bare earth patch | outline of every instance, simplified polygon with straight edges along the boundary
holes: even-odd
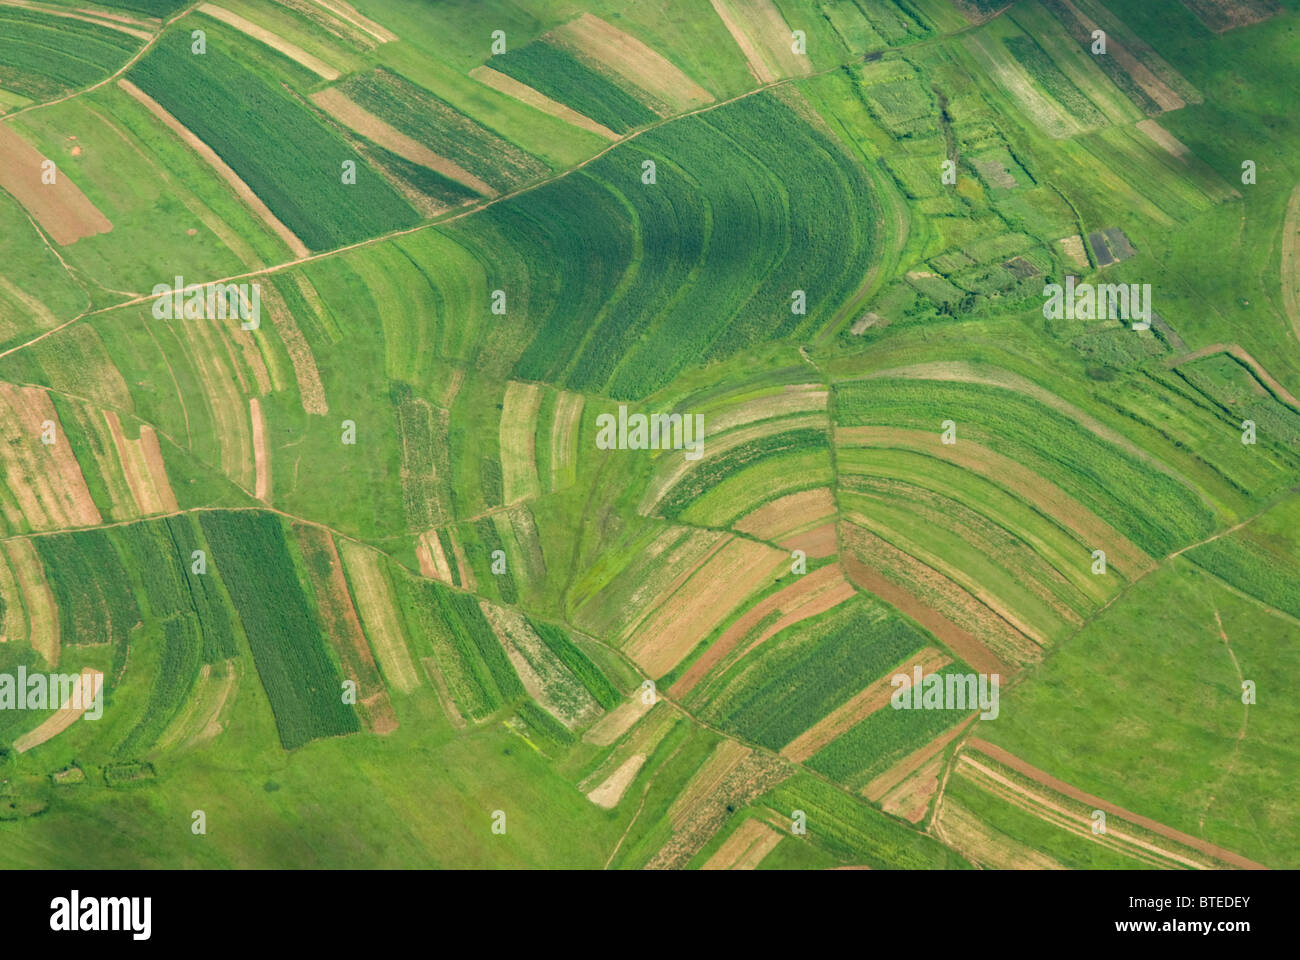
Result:
[[[775,848],[782,838],[782,834],[757,818],[747,820],[736,829],[700,869],[707,870],[753,870],[763,858]]]
[[[914,824],[919,823],[925,816],[931,797],[937,792],[942,771],[942,758],[934,756],[898,786],[883,798],[882,811],[900,817]]]
[[[797,534],[781,541],[780,545],[787,550],[802,550],[808,557],[821,558],[832,556],[838,551],[837,525],[833,519],[826,523],[809,531]]]
[[[0,124],[0,188],[12,196],[50,236],[55,243],[63,247],[83,238],[112,231],[112,224],[62,171],[56,170],[55,183],[42,183],[42,166],[46,158],[18,134],[11,124]]]
[[[125,438],[117,413],[104,410],[103,415],[112,438],[122,471],[140,516],[176,512],[179,508],[167,479],[156,434],[148,425],[141,425],[139,438],[132,442]]]
[[[1080,270],[1088,270],[1089,263],[1081,236],[1076,234],[1068,237],[1062,238],[1058,241],[1061,245],[1064,253]]]
[[[610,810],[617,805],[647,759],[644,754],[637,754],[630,757],[602,783],[587,794],[587,798],[597,805]]]
[[[1177,159],[1184,161],[1190,152],[1184,144],[1163,128],[1153,119],[1146,119],[1136,124],[1136,128]]]

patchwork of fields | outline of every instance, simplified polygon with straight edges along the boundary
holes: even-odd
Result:
[[[754,0],[413,4],[382,0],[0,0],[0,609],[0,866],[788,868],[1279,868],[1300,866],[1298,715],[1284,692],[1300,681],[1300,355],[1296,265],[1297,123],[1278,59],[1297,56],[1290,4],[1186,0],[1163,13],[1109,0]],[[9,708],[3,678],[22,669],[103,685],[101,718],[53,692],[29,709]],[[1049,290],[1147,285],[1150,317],[1043,310]],[[199,807],[213,828],[201,845],[157,820]],[[59,841],[93,827],[136,839],[86,852]]]

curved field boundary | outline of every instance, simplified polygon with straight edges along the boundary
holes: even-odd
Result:
[[[787,759],[802,763],[847,731],[890,702],[895,689],[891,678],[898,673],[912,677],[915,666],[921,666],[924,677],[936,673],[943,667],[952,662],[948,655],[935,647],[927,647],[913,655],[906,661],[872,683],[785,746],[779,753]]]
[[[898,586],[848,553],[841,556],[841,562],[851,581],[867,592],[885,601],[921,624],[977,671],[1007,677],[1013,672],[972,633],[961,627],[905,589]]]
[[[791,585],[757,603],[725,630],[669,690],[671,697],[681,698],[690,692],[715,666],[721,662],[763,621],[773,612],[781,612],[781,617],[760,634],[750,645],[751,649],[776,633],[802,620],[819,614],[851,598],[856,593],[838,565],[829,564],[801,577]]]
[[[312,102],[349,128],[410,162],[423,166],[486,197],[496,196],[496,192],[492,187],[457,164],[427,148],[353,101],[337,88],[329,88],[309,95]]]
[[[1068,401],[1024,376],[1002,368],[979,365],[963,361],[933,361],[874,373],[865,379],[896,377],[900,378],[975,383],[1010,390],[1029,397],[1074,420],[1097,437],[1162,472],[1193,490],[1198,489],[1188,479],[1122,434]]]
[[[270,209],[232,168],[228,166],[212,148],[205,143],[160,104],[129,80],[124,78],[117,81],[117,86],[140,103],[169,128],[188,146],[199,155],[253,212],[270,229],[286,244],[295,257],[304,258],[309,256],[311,252],[307,247]]]
[[[44,743],[53,737],[69,728],[85,711],[91,701],[102,694],[103,684],[103,672],[87,667],[81,671],[78,682],[81,688],[79,693],[71,693],[56,712],[45,719],[39,726],[17,738],[13,744],[15,752],[20,754]],[[80,706],[73,706],[74,700],[79,702]]]
[[[693,469],[703,468],[713,458],[741,444],[775,434],[804,429],[826,429],[825,415],[814,413],[753,422],[718,436],[708,436],[708,418],[705,419],[706,435],[700,459],[687,460],[683,451],[662,451],[655,462],[654,473],[638,509],[641,516],[649,515],[668,493]]]
[[[969,440],[962,440],[952,445],[941,445],[938,434],[897,428],[868,427],[838,427],[834,433],[837,445],[895,448],[917,452],[945,460],[977,474],[1009,492],[1064,528],[1073,532],[1081,543],[1106,550],[1108,562],[1125,569],[1131,578],[1155,566],[1152,558],[1103,520],[1050,481],[1034,473],[1015,461]]]
[[[1075,787],[1022,760],[1008,751],[980,738],[971,737],[963,747],[980,752],[1041,784],[1070,798],[1088,804],[1231,865],[1246,869],[1267,869],[1267,867],[1231,851],[1187,834],[1119,806]]]
[[[229,10],[215,4],[205,2],[198,5],[198,11],[223,23],[268,46],[326,80],[332,81],[340,77],[340,72],[315,56],[269,30],[262,27]]]
[[[66,246],[83,238],[112,231],[113,225],[83,192],[61,171],[56,170],[55,183],[42,183],[42,166],[46,158],[9,124],[0,124],[0,188],[12,196],[32,217],[57,245]]]
[[[577,127],[587,130],[611,141],[616,141],[620,139],[618,134],[601,124],[563,104],[548,97],[535,89],[489,67],[481,65],[468,72],[472,78],[510,97]]]
[[[0,0],[0,6],[7,6],[29,10],[51,16],[78,20],[101,27],[118,31],[146,41],[152,40],[155,34],[148,29],[149,24],[122,16],[84,9],[72,10],[65,8],[56,8],[45,4],[25,2],[21,0]]]

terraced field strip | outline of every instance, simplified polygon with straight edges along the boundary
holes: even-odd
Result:
[[[1087,127],[1051,98],[1042,93],[1029,74],[999,39],[988,32],[984,31],[966,35],[965,46],[986,74],[990,75],[1012,103],[1046,135],[1054,139],[1066,139],[1083,132]]]
[[[81,690],[70,693],[57,711],[43,721],[40,725],[15,739],[13,745],[15,752],[20,754],[44,743],[67,729],[84,714],[87,708],[102,692],[104,674],[100,671],[87,667],[82,670],[77,682]]]
[[[704,565],[635,631],[625,651],[648,675],[656,677],[668,672],[738,604],[774,574],[786,561],[786,555],[762,544],[738,538],[730,542]]]
[[[734,529],[760,539],[774,541],[835,516],[836,508],[834,498],[830,489],[825,486],[782,496],[747,514],[733,524]]]
[[[1178,110],[1187,104],[1185,100],[1133,54],[1112,32],[1107,32],[1107,56],[1112,58],[1162,111]],[[1091,36],[1100,27],[1069,0],[1060,1]]]
[[[7,540],[4,545],[14,577],[22,598],[22,604],[27,620],[27,638],[33,649],[51,666],[58,666],[60,654],[60,625],[58,609],[35,547],[29,539]]]
[[[933,647],[928,647],[915,654],[906,662],[871,684],[784,747],[780,752],[783,757],[798,763],[805,762],[821,749],[890,702],[896,687],[891,680],[897,673],[913,678],[915,667],[921,666],[924,677],[934,673],[952,661],[946,653]]]
[[[503,402],[499,428],[499,441],[505,505],[509,506],[541,493],[541,484],[537,473],[535,449],[537,423],[544,392],[539,385],[512,381],[507,384]]]
[[[1106,550],[1108,562],[1122,568],[1130,579],[1155,566],[1153,559],[1112,527],[1054,484],[1034,473],[1015,461],[968,439],[952,445],[942,445],[937,433],[898,428],[868,427],[838,427],[835,432],[836,445],[895,448],[913,451],[943,459],[992,481],[1074,534],[1081,544],[1101,547]]]
[[[218,154],[151,97],[133,83],[123,78],[117,81],[118,86],[157,117],[209,165],[218,176],[227,183],[239,198],[252,210],[255,215],[283,241],[296,258],[310,256],[310,250],[270,209],[231,167],[222,160]]]
[[[1212,344],[1170,361],[1169,366],[1173,367],[1219,353],[1226,353],[1249,368],[1256,377],[1279,399],[1300,411],[1300,399],[1291,393],[1256,360],[1256,359],[1239,344]]]
[[[466,721],[454,699],[442,670],[435,657],[421,657],[421,662],[445,713],[454,728],[463,730],[466,726]]]
[[[772,0],[709,0],[744,55],[751,72],[760,83],[770,83],[782,77],[806,75],[812,73],[810,57],[793,53],[792,30]]]
[[[688,460],[681,452],[669,451],[661,454],[656,461],[654,473],[638,509],[642,515],[649,515],[671,490],[692,470],[705,469],[711,460],[742,444],[779,433],[807,429],[825,430],[827,425],[825,416],[818,414],[802,414],[793,416],[748,423],[718,436],[711,437],[704,447],[703,455],[697,460]]]
[[[909,755],[867,783],[861,792],[869,801],[876,802],[931,758],[935,756],[966,730],[977,713],[972,713],[968,718]]]
[[[346,679],[354,680],[358,688],[360,715],[365,729],[380,734],[388,734],[398,728],[398,721],[359,619],[332,535],[321,527],[295,523],[293,529],[302,547],[321,618],[322,631],[337,651]]]
[[[103,411],[103,415],[112,439],[123,474],[140,515],[177,512],[179,507],[167,478],[156,432],[147,424],[141,424],[139,438],[132,442],[125,438],[119,418],[114,411]]]
[[[0,123],[0,187],[17,201],[50,237],[55,244],[67,246],[83,238],[112,231],[113,225],[63,171],[56,171],[54,183],[43,183],[43,167],[47,158],[17,133],[12,124]]]
[[[146,41],[151,40],[155,34],[149,29],[151,25],[145,22],[119,15],[85,9],[71,10],[65,7],[57,7],[47,4],[28,2],[24,0],[0,0],[0,6],[7,6],[35,11],[46,15],[78,20],[101,27],[115,30]]]
[[[1226,863],[1246,869],[1268,869],[1262,865],[1231,851],[1177,830],[1083,791],[1022,760],[1004,749],[977,737],[972,737],[964,745],[965,749],[976,750],[986,755],[1038,783],[1066,796],[1107,812]]]
[[[259,399],[255,397],[249,399],[249,406],[255,474],[255,497],[269,504],[272,490],[270,452],[265,421]]]
[[[343,124],[389,151],[457,182],[486,197],[496,196],[496,192],[492,187],[456,163],[440,155],[393,127],[385,121],[354,102],[337,88],[329,88],[310,95],[310,99],[318,106]]]
[[[430,530],[420,534],[416,547],[417,557],[420,567],[421,575],[433,579],[450,584],[454,584],[452,573],[441,542],[436,530]]]
[[[213,738],[223,730],[222,715],[228,704],[233,704],[233,695],[237,689],[239,680],[238,661],[232,660],[214,664],[203,664],[189,698],[185,705],[156,743],[158,749],[166,749],[177,744],[193,745]]]
[[[732,833],[700,869],[706,870],[753,870],[778,845],[783,835],[761,820],[754,818],[745,821]]]
[[[557,400],[549,441],[551,445],[551,463],[550,490],[559,490],[571,485],[576,480],[576,460],[579,430],[585,399],[581,394],[563,391]]]
[[[1281,284],[1283,304],[1295,337],[1300,340],[1300,247],[1300,185],[1296,185],[1290,197],[1285,216],[1281,241]]]
[[[683,112],[714,101],[712,95],[668,60],[636,38],[589,13],[583,13],[576,19],[552,31],[551,36],[567,44],[662,102],[669,108],[669,113]]]
[[[84,477],[48,394],[42,389],[0,383],[0,474],[31,529],[42,530],[100,525],[103,521],[86,485]],[[53,424],[55,442],[46,445],[42,438],[46,424]]]
[[[345,541],[339,547],[348,581],[351,585],[361,620],[387,682],[403,693],[409,693],[420,685],[420,679],[408,650],[394,603],[394,598],[381,565],[384,561],[371,549]]]
[[[841,558],[841,563],[853,582],[906,614],[930,631],[967,663],[979,672],[1009,676],[1013,673],[979,638],[927,604],[910,592],[897,585],[851,555],[846,552]]]
[[[795,414],[826,410],[830,393],[820,384],[791,385],[783,391],[738,404],[725,407],[720,413],[706,412],[706,436],[710,437],[744,425]]]
[[[1047,791],[1039,792],[1024,785],[973,759],[970,754],[962,753],[957,759],[956,774],[965,778],[999,799],[1059,828],[1084,836],[1123,855],[1129,856],[1148,867],[1157,868],[1176,866],[1191,869],[1206,869],[1207,864],[1122,832],[1113,821],[1108,823],[1105,834],[1092,834],[1092,819],[1087,813],[1068,809],[1060,803],[1054,802]]]
[[[473,68],[469,74],[474,79],[512,98],[579,128],[587,130],[611,141],[620,139],[618,134],[609,128],[546,96],[533,88],[489,67],[484,65]]]
[[[611,711],[585,733],[583,737],[584,742],[601,746],[609,746],[621,737],[647,713],[651,710],[654,704],[645,702],[638,691],[634,696]]]
[[[934,833],[945,843],[977,863],[996,869],[1012,869],[1061,870],[1066,869],[1064,864],[1009,837],[986,824],[982,818],[950,798],[945,798],[937,813],[934,824]]]
[[[597,805],[610,810],[616,806],[648,758],[643,754],[635,754],[627,759],[606,779],[587,794],[587,798]]]
[[[829,564],[801,577],[791,585],[759,602],[727,628],[670,689],[670,695],[677,699],[685,696],[716,666],[724,660],[762,623],[775,612],[781,615],[753,638],[745,652],[751,650],[772,636],[802,620],[815,616],[851,598],[855,593],[853,586],[845,579],[843,569],[836,564]]]
[[[261,288],[261,298],[265,302],[275,328],[289,356],[303,409],[308,414],[323,416],[328,413],[328,405],[312,348],[301,331],[291,311],[272,284],[263,284]],[[302,286],[306,286],[305,278],[301,278]]]
[[[19,588],[4,552],[0,548],[0,604],[3,604],[3,610],[0,614],[0,642],[25,641],[28,635],[28,625],[23,606],[23,602]]]
[[[340,76],[339,71],[312,54],[272,32],[221,6],[207,2],[199,4],[197,9],[202,13],[222,22],[268,46],[328,81],[333,81]]]
[[[342,0],[311,0],[318,6],[360,29],[381,43],[393,42],[400,39],[397,35],[383,26],[359,13],[352,5]]]
[[[492,604],[480,599],[479,606],[520,679],[525,691],[543,708],[569,729],[579,728],[602,714],[600,706],[577,678],[546,645],[517,610]]]

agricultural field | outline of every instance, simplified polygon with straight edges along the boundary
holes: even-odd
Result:
[[[400,0],[4,0],[0,19],[0,868],[1239,869],[1300,867],[1297,634],[1300,629],[1300,122],[1294,109],[1296,4],[1249,0],[1124,4],[1109,0],[562,0],[411,3]],[[31,704],[10,704],[7,676],[58,674]],[[209,835],[190,833],[190,810],[206,810]]]

